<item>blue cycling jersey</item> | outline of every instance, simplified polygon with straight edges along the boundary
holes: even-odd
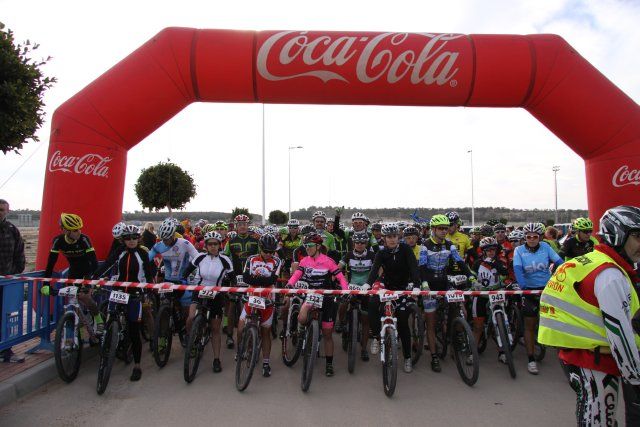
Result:
[[[544,242],[540,242],[538,249],[534,252],[530,251],[525,245],[518,246],[514,251],[513,266],[517,282],[522,289],[538,289],[543,288],[551,277],[550,265],[553,263],[556,267],[563,263],[562,258],[552,249],[550,245]]]
[[[180,282],[184,272],[188,266],[190,261],[199,254],[193,245],[188,241],[181,238],[177,238],[173,245],[169,246],[162,242],[156,243],[148,254],[151,261],[158,253],[162,256],[165,269],[165,281]]]

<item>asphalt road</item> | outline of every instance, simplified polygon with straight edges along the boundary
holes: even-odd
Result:
[[[197,376],[192,384],[184,383],[182,370],[183,352],[177,341],[169,363],[163,370],[156,367],[149,352],[143,351],[143,376],[141,381],[132,384],[128,378],[132,368],[119,362],[115,365],[108,388],[103,397],[95,393],[97,358],[85,362],[77,379],[70,385],[57,379],[31,395],[0,409],[0,426],[81,426],[153,426],[248,425],[272,426],[293,425],[359,425],[500,426],[574,426],[575,396],[568,386],[554,352],[550,351],[540,366],[539,376],[527,374],[525,353],[520,345],[516,351],[517,379],[510,379],[506,366],[498,363],[495,348],[490,346],[481,357],[480,377],[475,386],[469,387],[460,380],[453,359],[444,360],[442,373],[436,374],[430,370],[428,357],[423,357],[410,375],[400,371],[395,395],[390,399],[383,394],[380,362],[374,357],[367,363],[358,360],[354,375],[347,373],[345,353],[340,349],[336,338],[335,377],[324,377],[324,359],[318,361],[310,391],[304,394],[300,389],[301,362],[288,369],[280,360],[279,340],[273,341],[272,376],[264,379],[257,371],[247,390],[241,393],[235,389],[232,350],[223,350],[223,371],[216,375],[211,371],[212,353],[208,347]]]

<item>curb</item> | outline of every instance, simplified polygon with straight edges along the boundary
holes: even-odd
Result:
[[[0,383],[0,407],[7,405],[17,400],[38,389],[58,377],[54,357],[43,362]],[[82,355],[83,357],[83,362],[98,355],[97,347],[93,348],[88,347],[83,349]]]

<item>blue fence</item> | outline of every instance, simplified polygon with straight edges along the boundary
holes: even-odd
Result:
[[[55,328],[59,316],[63,308],[61,298],[54,298],[53,307],[51,307],[51,297],[41,295],[40,290],[45,282],[26,280],[0,279],[0,312],[1,316],[0,323],[0,351],[39,336],[41,342],[26,352],[31,353],[42,349],[52,351],[53,347],[50,339],[51,333]],[[43,277],[43,270],[24,274],[22,276],[35,277]]]

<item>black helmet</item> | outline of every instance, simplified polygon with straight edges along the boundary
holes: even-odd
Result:
[[[300,230],[300,232],[303,236],[310,233],[311,232],[315,232],[315,228],[314,226],[310,224],[305,224],[307,225],[302,226]]]
[[[493,226],[489,224],[485,224],[480,227],[480,232],[482,236],[487,237],[492,237],[494,233],[493,228]]]
[[[381,231],[382,229],[382,224],[380,223],[376,223],[371,226],[372,231]]]
[[[605,243],[613,248],[620,249],[626,242],[629,232],[634,231],[640,231],[640,208],[631,206],[617,206],[606,211],[600,219],[600,229],[599,233]]]
[[[499,224],[495,224],[493,228],[494,232],[499,230],[506,231],[506,225],[502,223],[497,223]]]
[[[355,232],[352,236],[352,241],[355,243],[366,243],[369,241],[369,237],[367,233],[365,232]]]
[[[452,212],[447,212],[445,215],[449,218],[450,224],[453,225],[458,224],[459,220],[460,222],[460,217],[458,213],[454,211],[450,211]]]
[[[494,226],[500,222],[496,219],[490,219],[485,223],[493,227]]]
[[[259,241],[260,246],[261,250],[269,252],[272,251],[276,251],[278,244],[277,240],[275,236],[269,233],[267,233],[262,236]]]
[[[403,230],[403,234],[404,236],[408,236],[412,235],[415,236],[419,236],[420,232],[419,231],[416,227],[412,226],[408,226]]]

